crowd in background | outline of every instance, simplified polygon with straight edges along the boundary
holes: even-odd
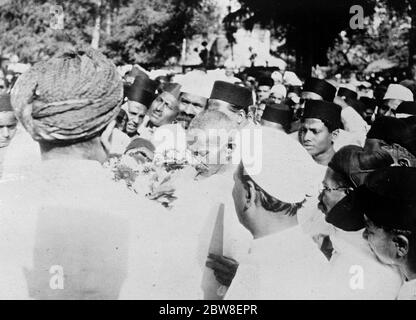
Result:
[[[34,298],[216,299],[414,299],[416,280],[416,168],[416,119],[415,84],[411,80],[375,86],[352,79],[300,79],[293,71],[264,68],[237,69],[230,60],[224,68],[212,70],[196,69],[174,74],[163,70],[146,70],[138,65],[116,66],[103,55],[92,49],[70,52],[36,64],[23,71],[0,96],[0,144],[1,184],[0,235],[3,239],[0,249],[0,298]],[[66,288],[51,287],[51,266],[61,266]],[[254,152],[243,152],[248,145]]]

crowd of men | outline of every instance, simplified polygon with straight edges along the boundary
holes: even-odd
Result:
[[[0,298],[7,299],[365,299],[416,299],[416,104],[412,90],[403,84],[391,83],[385,90],[315,78],[300,79],[291,71],[263,72],[253,76],[195,70],[182,74],[154,77],[140,67],[118,68],[99,51],[89,49],[69,52],[35,64],[18,78],[11,91],[0,96],[0,289]],[[150,187],[142,174],[114,177],[108,163],[115,159],[125,165],[131,163],[155,171]],[[169,157],[168,161],[157,162],[158,156]]]

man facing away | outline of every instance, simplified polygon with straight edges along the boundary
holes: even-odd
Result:
[[[324,298],[326,293],[324,277],[328,264],[324,257],[309,236],[304,233],[298,224],[296,214],[302,206],[310,187],[306,182],[311,175],[310,169],[315,164],[301,145],[282,132],[268,128],[259,128],[262,132],[262,142],[264,146],[262,154],[257,160],[261,167],[253,165],[252,159],[246,159],[243,154],[242,161],[234,175],[234,187],[232,193],[236,210],[240,223],[253,235],[253,240],[249,254],[240,264],[235,277],[226,295],[225,299],[313,299]],[[276,148],[282,152],[275,152]]]
[[[35,141],[39,143],[42,159],[41,164],[33,170],[33,174],[25,180],[0,184],[2,195],[0,233],[3,239],[0,249],[2,298],[69,299],[116,299],[127,274],[127,260],[130,234],[135,239],[143,223],[135,224],[135,230],[130,232],[129,226],[133,224],[129,217],[137,211],[137,203],[122,186],[118,186],[108,177],[101,165],[108,155],[100,140],[100,135],[106,127],[117,115],[123,98],[122,83],[114,65],[99,52],[91,49],[85,51],[72,51],[35,65],[26,73],[19,78],[11,94],[11,101],[17,116]],[[140,220],[141,215],[134,215]]]

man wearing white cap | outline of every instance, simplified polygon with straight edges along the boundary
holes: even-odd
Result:
[[[181,80],[180,83],[182,85],[180,98],[179,99],[179,107],[180,111],[176,119],[176,121],[182,125],[184,129],[188,128],[190,122],[194,117],[205,109],[213,86],[213,81],[210,82],[209,78],[203,73],[201,74],[194,72],[186,74]]]
[[[383,99],[384,99],[385,104],[389,109],[385,114],[386,116],[391,114],[391,113],[397,109],[401,102],[406,101],[414,101],[413,92],[412,94],[411,90],[402,85],[398,84],[390,84],[388,87]]]
[[[240,223],[249,230],[254,239],[250,251],[245,260],[241,262],[236,275],[225,297],[227,299],[317,299],[325,297],[324,280],[328,264],[325,258],[316,246],[310,236],[305,235],[298,224],[297,217],[298,210],[302,207],[309,192],[313,174],[312,168],[314,164],[312,159],[300,144],[282,132],[268,128],[257,129],[262,131],[262,145],[271,147],[263,148],[263,152],[254,162],[243,154],[242,161],[234,175],[234,183],[233,195],[235,207]],[[256,166],[260,163],[261,167]]]

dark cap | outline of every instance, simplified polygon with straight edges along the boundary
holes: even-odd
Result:
[[[262,76],[264,77],[260,77],[258,81],[258,86],[266,86],[273,87],[274,83],[274,80],[270,77]]]
[[[13,109],[11,104],[10,95],[8,94],[0,94],[0,112],[6,112],[8,111],[13,112]]]
[[[262,115],[262,119],[268,121],[281,124],[284,128],[288,128],[290,126],[292,119],[293,111],[289,107],[284,104],[273,104],[269,105],[266,105],[265,109]]]
[[[213,88],[211,92],[210,99],[217,99],[229,103],[233,105],[239,109],[245,109],[249,106],[253,104],[253,98],[251,90],[247,88],[222,81],[215,81]]]
[[[333,130],[337,129],[342,128],[341,117],[341,107],[335,103],[319,100],[308,100],[305,102],[305,106],[303,114],[302,119],[312,118],[319,119],[327,123],[331,126]]]
[[[139,137],[132,140],[131,141],[127,147],[124,153],[126,153],[130,150],[144,147],[145,148],[149,149],[150,151],[154,152],[155,148],[153,144],[150,141]]]
[[[337,96],[342,97],[344,97],[352,100],[356,100],[358,95],[357,94],[355,91],[349,89],[344,87],[341,87],[338,89]]]
[[[412,115],[416,115],[416,102],[405,101],[401,103],[400,104],[396,110],[396,113],[400,113]]]
[[[366,150],[359,146],[351,145],[347,145],[338,150],[334,155],[328,165],[329,169],[330,168],[345,180],[349,185],[347,186],[355,188],[363,184],[367,175],[371,172],[378,169],[390,166],[394,161],[388,152],[380,148],[377,152],[373,150]]]
[[[389,144],[395,143],[400,145],[405,148],[413,154],[416,155],[416,118],[412,116],[408,118],[399,118],[382,116],[377,118],[372,125],[371,128],[367,134],[367,139],[377,139],[382,140]]]
[[[335,87],[328,82],[324,80],[316,78],[308,78],[305,82],[303,88],[304,93],[306,91],[315,93],[319,95],[326,101],[331,102],[334,100],[336,92],[336,87]]]
[[[398,229],[416,231],[416,198],[415,194],[416,186],[416,168],[400,167],[389,167],[373,172],[368,176],[364,185],[359,187],[356,192],[356,201],[355,206],[365,214],[375,225],[388,229]]]
[[[166,83],[163,88],[163,92],[165,92],[169,93],[178,100],[181,93],[181,85],[177,83]]]
[[[140,103],[148,107],[152,102],[155,98],[155,92],[157,88],[157,83],[149,78],[141,77],[136,77],[132,85],[129,87],[127,96],[130,101],[135,101]]]

